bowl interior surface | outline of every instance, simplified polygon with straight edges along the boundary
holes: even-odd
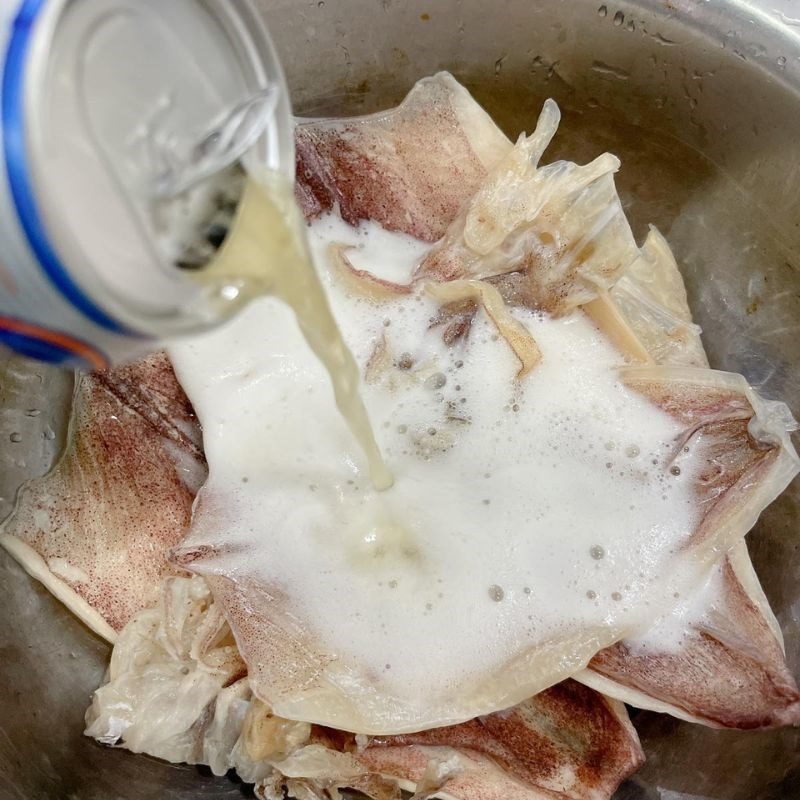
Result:
[[[712,367],[743,373],[764,396],[785,400],[800,417],[800,22],[791,17],[791,2],[765,4],[732,0],[647,0],[612,2],[578,0],[319,0],[253,0],[262,8],[284,62],[297,113],[313,116],[366,113],[396,104],[417,78],[447,68],[465,83],[510,136],[533,128],[544,98],[555,97],[565,114],[561,129],[545,159],[589,160],[607,149],[622,159],[617,185],[639,242],[654,223],[668,238],[684,273],[695,318],[702,328]],[[247,788],[198,768],[176,766],[102,747],[82,737],[83,717],[92,691],[101,682],[110,650],[2,552],[0,556],[0,799],[165,800],[242,797]],[[619,800],[763,800],[800,797],[800,729],[748,733],[711,730],[647,712],[633,713],[648,759],[642,770],[619,790]],[[66,439],[72,376],[12,358],[0,366],[0,519],[10,511],[18,484],[47,470]],[[800,488],[797,481],[763,516],[748,538],[752,559],[785,634],[788,660],[796,676],[800,673]]]

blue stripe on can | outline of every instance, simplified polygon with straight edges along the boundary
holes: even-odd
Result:
[[[73,351],[43,340],[22,333],[0,329],[0,345],[5,345],[15,352],[32,359],[61,367],[91,371],[97,368],[91,362]]]
[[[14,21],[5,60],[2,82],[2,111],[4,154],[12,197],[21,225],[41,267],[52,283],[71,304],[86,317],[99,326],[109,331],[127,335],[135,335],[107,314],[89,299],[71,277],[51,245],[38,211],[29,168],[25,132],[25,96],[24,87],[25,63],[36,20],[47,0],[24,0]]]

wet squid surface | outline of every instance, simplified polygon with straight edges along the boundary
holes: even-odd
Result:
[[[233,767],[263,797],[312,797],[350,787],[376,798],[398,797],[401,790],[446,797],[607,798],[644,758],[621,701],[719,727],[765,727],[798,722],[798,689],[785,663],[780,634],[750,564],[742,537],[798,470],[784,406],[762,400],[739,377],[709,370],[676,263],[657,230],[639,247],[630,234],[612,180],[619,163],[606,153],[588,165],[539,163],[558,123],[558,109],[548,102],[535,132],[513,146],[462,88],[446,74],[420,82],[400,109],[362,119],[306,122],[298,127],[298,198],[308,218],[315,257],[362,373],[377,435],[399,475],[397,505],[376,502],[315,364],[292,345],[292,319],[267,300],[231,330],[171,353],[181,384],[163,355],[80,383],[70,448],[51,475],[28,485],[2,535],[2,543],[102,635],[117,639],[108,676],[87,714],[88,735],[175,762],[205,763],[220,775]],[[603,533],[603,517],[632,524],[627,537]],[[642,514],[641,506],[668,511],[673,530]],[[593,490],[591,525],[572,513]],[[205,457],[212,468],[190,524],[192,501],[205,476]],[[526,469],[546,456],[547,470]],[[537,448],[519,449],[526,435]]]
[[[105,638],[112,639],[136,613],[155,602],[161,578],[176,571],[166,560],[170,549],[179,543],[188,530],[195,493],[207,476],[199,424],[165,354],[154,355],[128,367],[81,377],[76,392],[68,447],[50,474],[22,488],[15,511],[0,529],[0,541],[31,572],[74,609],[83,620]]]

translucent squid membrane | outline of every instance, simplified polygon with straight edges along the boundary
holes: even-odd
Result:
[[[114,649],[108,683],[96,692],[87,715],[87,734],[103,742],[171,761],[208,764],[214,774],[225,775],[232,767],[243,780],[253,784],[258,798],[282,796],[282,788],[295,797],[335,795],[335,789],[354,789],[376,800],[398,798],[399,790],[459,798],[505,797],[514,800],[538,800],[544,796],[608,798],[620,782],[644,760],[642,752],[623,705],[570,680],[538,695],[509,711],[453,727],[404,736],[369,739],[276,716],[253,692],[224,617],[202,577],[165,579],[157,605],[138,614],[124,629]]]

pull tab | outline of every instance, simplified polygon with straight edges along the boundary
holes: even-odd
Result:
[[[159,165],[159,169],[153,180],[152,197],[159,199],[171,198],[184,193],[196,185],[239,161],[265,132],[275,112],[278,100],[277,86],[270,85],[248,99],[223,114],[201,135],[188,142],[179,140],[174,137],[157,137],[153,144],[157,151],[152,163]]]

